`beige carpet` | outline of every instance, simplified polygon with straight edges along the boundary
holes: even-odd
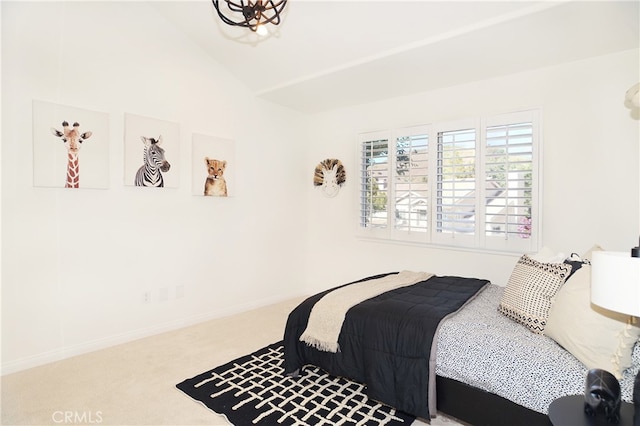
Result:
[[[1,425],[49,425],[72,424],[131,425],[227,425],[225,418],[214,413],[176,389],[174,385],[183,380],[244,355],[281,339],[288,314],[302,299],[295,299],[248,312],[200,324],[8,375],[1,377]],[[430,423],[435,426],[461,424],[440,415]],[[416,420],[413,425],[426,425],[424,421]]]

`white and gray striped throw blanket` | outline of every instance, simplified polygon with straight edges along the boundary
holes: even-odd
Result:
[[[301,341],[319,350],[335,353],[339,351],[338,338],[347,312],[350,308],[363,301],[374,297],[391,290],[412,285],[430,278],[434,274],[423,272],[403,271],[397,274],[388,275],[381,278],[364,281],[334,290],[328,293],[315,303],[311,311],[306,329],[300,337]]]

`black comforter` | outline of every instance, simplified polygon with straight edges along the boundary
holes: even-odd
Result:
[[[429,418],[428,395],[430,372],[430,360],[432,343],[439,323],[445,316],[458,310],[484,288],[488,280],[450,276],[434,276],[419,283],[387,292],[356,305],[347,312],[338,341],[341,350],[336,353],[320,351],[298,340],[304,331],[313,305],[325,294],[333,289],[311,296],[294,309],[289,315],[284,336],[284,366],[286,374],[295,374],[308,364],[319,366],[330,374],[349,378],[367,385],[367,393],[369,397],[419,417]],[[389,274],[380,274],[360,281],[378,278]],[[431,377],[435,381],[435,372]]]

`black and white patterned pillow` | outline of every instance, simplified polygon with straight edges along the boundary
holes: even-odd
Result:
[[[572,267],[565,263],[544,263],[536,261],[525,254],[518,261],[509,279],[499,306],[498,311],[513,320],[522,324],[536,334],[543,334],[549,312],[555,295],[570,274]]]

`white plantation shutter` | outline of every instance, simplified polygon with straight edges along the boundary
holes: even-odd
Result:
[[[472,247],[475,243],[477,200],[476,165],[477,161],[477,131],[475,127],[454,128],[450,130],[442,130],[437,132],[437,157],[435,207],[434,230],[433,240],[445,244],[451,244]]]
[[[394,161],[393,174],[393,190],[392,195],[394,212],[393,217],[393,232],[394,238],[410,239],[424,242],[428,241],[430,197],[429,184],[429,145],[428,126],[401,129],[395,133]]]
[[[389,133],[377,132],[360,135],[359,149],[360,155],[360,188],[359,225],[361,229],[367,229],[370,236],[388,235],[389,199],[390,172]]]
[[[514,114],[507,114],[487,120],[484,142],[484,186],[484,238],[486,247],[498,249],[511,248],[522,251],[535,250],[538,232],[537,219],[537,160],[538,156],[537,149],[537,115],[529,112]]]

